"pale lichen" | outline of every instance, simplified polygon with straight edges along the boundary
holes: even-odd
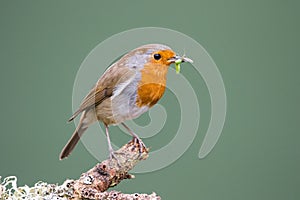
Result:
[[[45,182],[39,181],[32,187],[27,186],[27,185],[20,187],[17,186],[17,177],[13,176],[8,176],[0,185],[0,199],[3,200],[72,200],[89,199],[108,200],[112,199],[119,200],[160,200],[161,198],[154,193],[150,194],[141,194],[137,193],[131,194],[124,194],[118,191],[113,190],[111,191],[97,192],[99,191],[93,191],[89,188],[79,196],[74,196],[74,192],[73,188],[74,180],[67,180],[61,185],[53,184],[49,184]]]
[[[0,195],[1,199],[6,200],[41,200],[39,199],[48,200],[54,200],[52,199],[61,200],[68,200],[73,194],[73,189],[69,187],[68,186],[74,181],[72,180],[67,180],[61,185],[53,184],[49,184],[45,182],[40,181],[38,182],[32,187],[27,186],[27,185],[20,187],[17,186],[17,177],[15,176],[8,176],[10,177],[6,177],[0,185]]]

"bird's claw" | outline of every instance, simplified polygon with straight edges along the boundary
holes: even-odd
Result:
[[[115,159],[120,167],[121,165],[121,164],[118,157],[116,155],[113,149],[110,149],[109,152],[109,156],[110,160],[111,160]]]
[[[139,148],[139,150],[140,156],[143,152],[145,151],[143,150],[148,148],[146,146],[140,138],[134,137],[134,145],[138,144]]]

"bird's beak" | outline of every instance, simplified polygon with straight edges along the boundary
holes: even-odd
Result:
[[[185,55],[181,56],[177,55],[167,60],[171,63],[175,63],[180,62],[178,63],[186,62],[193,63],[193,60],[184,56]]]
[[[167,60],[171,63],[169,64],[174,63],[175,63],[175,65],[176,73],[179,74],[180,72],[180,64],[183,62],[187,62],[192,63],[193,61],[189,58],[185,57],[185,55],[181,56],[176,55],[176,56],[173,57]]]

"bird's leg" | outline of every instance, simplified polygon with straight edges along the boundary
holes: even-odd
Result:
[[[109,153],[109,155],[110,159],[114,158],[119,162],[118,158],[116,156],[112,147],[109,134],[108,127],[109,126],[105,125],[106,135],[108,143]]]
[[[141,154],[143,152],[143,148],[147,149],[145,145],[142,140],[138,137],[138,135],[133,132],[125,123],[121,123],[124,127],[133,137],[139,144],[140,149],[139,150]]]

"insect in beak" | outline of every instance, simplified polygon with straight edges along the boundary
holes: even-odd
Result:
[[[169,62],[174,63],[175,63],[176,73],[179,74],[180,72],[180,65],[182,62],[186,62],[193,63],[193,60],[189,58],[185,57],[185,55],[181,56],[180,56],[177,55],[173,57],[168,60]]]

